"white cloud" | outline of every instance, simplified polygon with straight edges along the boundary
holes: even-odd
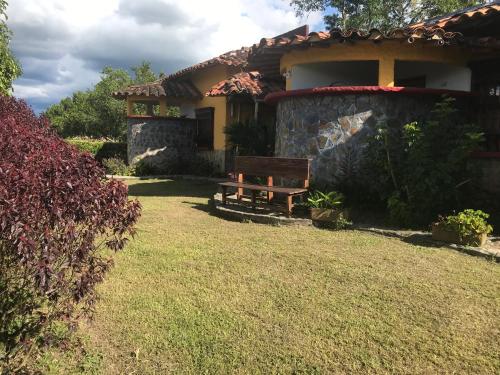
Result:
[[[125,68],[138,64],[143,60],[151,61],[155,69],[169,73],[233,49],[257,43],[262,37],[271,37],[285,32],[302,24],[305,20],[298,19],[289,4],[289,0],[140,0],[15,0],[8,6],[9,24],[14,33],[12,44],[13,51],[22,63],[25,75],[15,83],[15,94],[28,100],[38,111],[75,91],[91,87],[98,79],[100,70],[107,65]],[[322,16],[316,13],[310,15],[308,21],[311,25],[320,24]]]

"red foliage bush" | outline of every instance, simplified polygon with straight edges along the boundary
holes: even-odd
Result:
[[[16,366],[46,339],[51,324],[62,319],[70,323],[82,313],[90,312],[96,296],[95,288],[112,264],[112,258],[103,250],[107,248],[117,251],[123,248],[129,236],[134,235],[134,226],[140,214],[140,206],[138,201],[128,201],[126,185],[115,180],[107,181],[103,170],[90,154],[81,153],[56,135],[45,118],[36,116],[23,101],[0,96],[0,362],[4,366]]]

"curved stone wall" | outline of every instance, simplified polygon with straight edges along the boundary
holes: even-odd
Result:
[[[130,117],[128,120],[128,159],[130,164],[134,164],[142,160],[151,165],[163,170],[167,171],[171,168],[175,168],[181,161],[191,159],[195,153],[196,149],[195,139],[196,137],[196,120],[177,118],[136,118]]]
[[[351,169],[355,169],[363,157],[363,150],[366,145],[366,137],[373,132],[377,124],[384,123],[392,127],[399,127],[410,122],[423,119],[431,110],[434,104],[439,97],[435,95],[407,95],[399,93],[355,93],[357,94],[292,96],[280,98],[277,108],[277,119],[275,155],[281,157],[308,157],[313,159],[312,168],[312,177],[313,183],[330,185],[339,182],[342,166],[349,163]]]

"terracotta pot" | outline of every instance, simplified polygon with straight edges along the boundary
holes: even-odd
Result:
[[[458,233],[453,231],[448,230],[442,223],[432,223],[432,237],[434,240],[451,243],[473,246],[481,247],[486,243],[487,239],[487,233],[482,233],[474,235],[461,239]]]
[[[345,218],[343,219],[348,219],[348,212],[345,210],[331,209],[315,208],[311,208],[311,218],[313,221],[326,222],[334,222],[338,220],[340,215],[341,215]]]

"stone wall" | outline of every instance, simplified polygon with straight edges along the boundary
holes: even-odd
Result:
[[[330,185],[340,181],[342,166],[349,164],[349,168],[356,169],[363,156],[363,150],[366,145],[366,137],[373,132],[378,123],[385,123],[390,126],[402,126],[410,122],[422,119],[432,108],[437,98],[433,96],[394,94],[364,94],[355,95],[309,96],[282,98],[277,107],[277,122],[275,155],[282,157],[308,157],[313,159],[312,168],[312,177],[313,183]]]
[[[217,173],[221,174],[225,172],[226,154],[226,150],[201,150],[197,152],[197,156],[208,161],[215,169]]]
[[[486,190],[493,193],[500,193],[500,158],[478,158],[473,160],[475,165],[481,169],[482,179],[482,185],[484,188]]]
[[[175,169],[179,163],[190,159],[195,155],[196,147],[195,141],[196,133],[196,120],[176,118],[128,118],[128,159],[130,164],[134,164],[142,160],[149,164],[158,168],[163,171],[167,171]]]

